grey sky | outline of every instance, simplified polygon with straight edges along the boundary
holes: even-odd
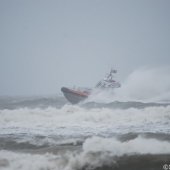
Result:
[[[122,82],[130,72],[142,66],[149,66],[170,65],[170,0],[0,0],[0,79],[0,95],[27,95],[54,94],[59,92],[61,86],[94,86],[99,79],[102,78],[109,69],[114,65],[119,71],[119,78]]]

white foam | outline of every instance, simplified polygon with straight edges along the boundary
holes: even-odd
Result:
[[[134,139],[124,142],[118,141],[117,139],[113,138],[105,138],[97,137],[93,137],[86,140],[83,146],[83,149],[85,153],[94,152],[110,152],[112,155],[121,156],[125,154],[166,154],[170,153],[170,142],[164,141],[159,141],[155,139],[147,139],[142,137],[138,137]]]
[[[16,153],[8,151],[5,151],[1,150],[0,153],[0,160],[3,161],[5,160],[6,164],[6,165],[1,166],[0,164],[0,169],[3,170],[40,170],[44,169],[55,170],[60,170],[56,167],[58,166],[56,160],[59,157],[51,154],[37,155],[39,154],[31,155],[33,154]]]
[[[114,138],[107,138],[94,137],[87,139],[83,145],[83,152],[77,155],[69,155],[69,159],[67,156],[67,164],[64,164],[63,169],[69,169],[73,170],[77,168],[77,169],[81,169],[83,167],[87,165],[91,167],[99,167],[103,165],[115,164],[116,162],[114,159],[115,156],[132,155],[134,155],[139,154],[137,155],[146,154],[170,154],[170,143],[168,142],[164,142],[153,139],[146,139],[139,137],[133,140],[132,140],[125,142],[121,142],[117,140]]]
[[[83,145],[83,150],[79,153],[77,152],[73,153],[67,152],[62,155],[44,154],[38,155],[40,154],[36,154],[14,153],[9,151],[5,151],[1,150],[0,153],[0,161],[4,160],[7,162],[5,167],[0,165],[2,170],[20,170],[18,169],[27,170],[31,169],[34,170],[48,169],[51,170],[73,170],[80,169],[87,165],[90,167],[99,167],[103,165],[116,164],[115,156],[131,155],[156,154],[170,154],[170,143],[165,141],[161,141],[154,139],[147,139],[140,137],[124,142],[119,141],[114,138],[109,138],[93,137],[86,140]]]
[[[79,168],[88,165],[92,167],[99,167],[103,165],[116,163],[116,161],[114,161],[114,156],[132,155],[151,154],[170,154],[170,144],[169,142],[165,142],[159,141],[155,139],[146,139],[139,137],[135,139],[125,142],[121,142],[117,140],[114,138],[107,138],[93,137],[86,140],[83,146],[83,152],[76,156],[71,158],[67,167],[74,167],[72,168],[73,170],[75,165],[78,165]]]
[[[169,117],[170,110],[170,106],[164,107],[150,107],[142,109],[130,108],[125,110],[119,109],[114,109],[116,110],[106,108],[90,109],[85,109],[78,106],[67,105],[59,109],[55,108],[39,109],[31,109],[25,108],[13,110],[1,110],[0,113],[1,118],[0,121],[0,134],[21,134],[25,133],[31,141],[32,139],[27,135],[42,135],[47,137],[51,135],[56,136],[62,135],[63,136],[78,136],[99,135],[106,136],[112,133],[144,132],[160,132],[169,133],[170,131],[169,125],[170,121],[170,115]],[[44,139],[44,141],[42,139],[42,144],[45,142],[50,142],[48,139]],[[56,143],[52,139],[51,143]]]

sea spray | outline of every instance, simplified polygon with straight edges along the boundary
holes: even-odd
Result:
[[[116,88],[113,90],[106,91],[100,90],[94,90],[94,91],[90,97],[84,102],[90,102],[95,101],[93,102],[107,103],[115,101],[131,101],[152,102],[169,102],[170,100],[170,81],[169,77],[170,71],[170,67],[165,66],[167,67],[152,68],[148,68],[144,67],[140,69],[138,69],[134,71],[121,83],[121,87],[120,88]]]

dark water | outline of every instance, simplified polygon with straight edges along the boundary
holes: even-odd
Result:
[[[0,169],[9,170],[16,170],[20,169],[25,170],[29,169],[36,170],[125,170],[152,170],[169,169],[170,159],[170,107],[168,103],[146,103],[134,101],[125,102],[115,101],[108,103],[84,102],[77,105],[71,105],[61,96],[53,97],[0,97]]]

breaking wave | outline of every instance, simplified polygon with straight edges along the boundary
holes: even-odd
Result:
[[[170,151],[170,142],[165,141],[161,141],[154,139],[147,139],[139,136],[137,138],[122,142],[114,138],[91,137],[85,140],[82,147],[82,151],[76,152],[62,152],[64,153],[59,155],[55,155],[52,153],[41,154],[25,153],[13,153],[15,152],[0,150],[0,165],[1,169],[8,170],[12,167],[13,170],[18,170],[20,166],[24,170],[31,169],[36,170],[44,169],[55,170],[87,170],[89,169],[94,170],[101,169],[99,170],[110,169],[117,169],[115,168],[124,169],[126,164],[126,169],[135,169],[136,167],[140,167],[144,169],[160,169],[163,165],[169,161]]]
[[[66,105],[59,109],[51,107],[44,109],[39,108],[33,109],[27,108],[23,108],[12,110],[0,110],[0,117],[1,115],[0,124],[0,141],[1,139],[0,145],[2,149],[6,149],[10,148],[21,147],[32,148],[50,146],[65,144],[70,144],[74,145],[81,144],[83,141],[91,136],[97,136],[110,138],[119,135],[131,133],[137,134],[146,133],[161,133],[170,134],[169,121],[170,123],[170,106],[158,106],[148,107],[140,109],[136,108],[121,109],[101,108],[85,108],[78,106]]]
[[[81,169],[84,167],[94,169],[98,167],[108,166],[113,167],[119,166],[122,164],[118,165],[117,162],[118,164],[118,159],[123,156],[142,155],[153,154],[151,155],[160,154],[170,154],[170,143],[168,142],[161,142],[157,140],[153,139],[146,139],[139,137],[125,142],[121,142],[117,140],[114,138],[109,138],[94,137],[87,139],[83,145],[83,152],[75,156],[71,156],[71,158],[69,158],[68,164],[64,168],[68,166],[72,168],[73,170],[76,166],[77,169]]]
[[[0,128],[3,129],[0,133],[6,133],[9,128],[12,133],[19,132],[18,128],[24,133],[28,133],[29,131],[32,133],[38,133],[39,135],[47,133],[48,134],[69,135],[86,135],[99,133],[116,132],[123,132],[122,133],[134,130],[134,131],[161,131],[163,127],[165,131],[169,129],[168,124],[170,120],[170,115],[169,117],[170,110],[170,106],[158,106],[143,108],[144,109],[131,108],[124,110],[120,109],[100,108],[87,109],[82,107],[69,105],[66,105],[60,109],[50,107],[45,109],[38,108],[34,109],[24,108],[12,110],[1,110],[0,113],[1,118],[0,121]]]

